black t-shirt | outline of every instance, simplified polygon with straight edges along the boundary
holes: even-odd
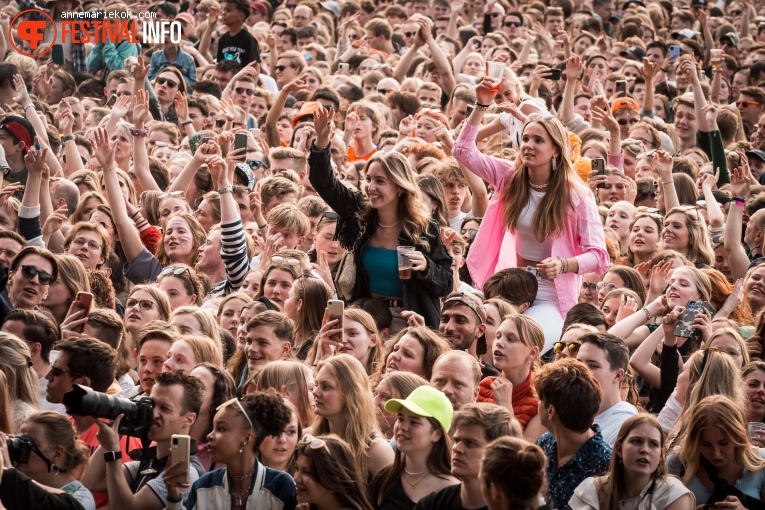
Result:
[[[232,36],[228,33],[224,34],[218,41],[217,61],[220,62],[224,60],[235,60],[243,67],[254,61],[260,61],[260,55],[258,42],[246,29],[242,29],[237,35]]]
[[[424,497],[417,502],[414,510],[467,510],[462,506],[460,498],[461,484],[458,484],[447,487]],[[476,510],[487,510],[489,509],[485,506]]]
[[[401,481],[401,477],[398,477],[388,488],[384,498],[381,504],[377,503],[382,484],[392,467],[388,466],[380,471],[371,481],[368,489],[370,501],[376,510],[412,510],[416,504],[407,496]]]

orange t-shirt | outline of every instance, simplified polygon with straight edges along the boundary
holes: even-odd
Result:
[[[361,156],[356,156],[355,152],[354,147],[350,146],[352,147],[348,147],[347,156],[347,161],[350,163],[358,161],[368,161],[377,151],[377,147],[371,152],[365,155]]]

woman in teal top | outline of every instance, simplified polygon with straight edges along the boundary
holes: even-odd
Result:
[[[366,297],[385,300],[395,313],[401,309],[410,310],[424,317],[427,326],[437,329],[440,317],[440,300],[452,290],[451,258],[441,238],[438,225],[431,220],[423,205],[421,192],[414,178],[415,174],[405,156],[396,152],[376,153],[365,165],[366,193],[351,190],[337,180],[331,169],[330,148],[331,129],[329,125],[335,112],[321,109],[314,114],[316,138],[309,157],[311,185],[338,215],[336,238],[345,249],[353,253],[356,270],[354,286],[350,301]],[[412,262],[412,279],[399,280],[397,246],[413,246],[416,250],[408,256]]]

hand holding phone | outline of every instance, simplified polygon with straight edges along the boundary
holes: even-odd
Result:
[[[594,158],[591,163],[593,171],[596,171],[598,176],[605,175],[605,159],[601,158]],[[597,186],[597,189],[601,189],[605,188],[605,184],[600,182]]]
[[[695,334],[695,330],[691,328],[695,319],[704,309],[709,311],[711,317],[717,312],[712,305],[705,301],[690,300],[678,319],[674,332],[677,337],[689,338]]]
[[[333,329],[338,329],[342,330],[343,328],[344,302],[340,300],[329,300],[327,304],[328,322],[335,320],[339,322],[333,326]],[[342,341],[342,338],[337,338],[337,334],[332,339],[339,342]]]
[[[248,138],[246,133],[236,133],[234,143],[234,150],[244,149],[248,148],[247,147]]]
[[[72,331],[83,333],[86,325],[92,303],[93,295],[87,292],[78,292],[78,293],[70,308],[70,314],[81,311],[84,313],[77,320],[86,319],[82,324],[71,327]]]
[[[185,474],[178,477],[182,484],[187,485],[190,483],[190,436],[186,435],[173,434],[171,437],[171,445],[170,458],[168,459],[167,466],[171,466],[179,461],[183,461],[181,469],[178,471],[181,473],[185,472]]]

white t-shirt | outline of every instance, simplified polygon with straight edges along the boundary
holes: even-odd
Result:
[[[614,405],[594,418],[594,423],[600,426],[603,439],[613,447],[622,425],[628,418],[634,415],[638,412],[634,405],[623,401]]]
[[[74,480],[59,489],[70,495],[82,505],[85,510],[96,510],[96,505],[92,494],[80,481]]]

